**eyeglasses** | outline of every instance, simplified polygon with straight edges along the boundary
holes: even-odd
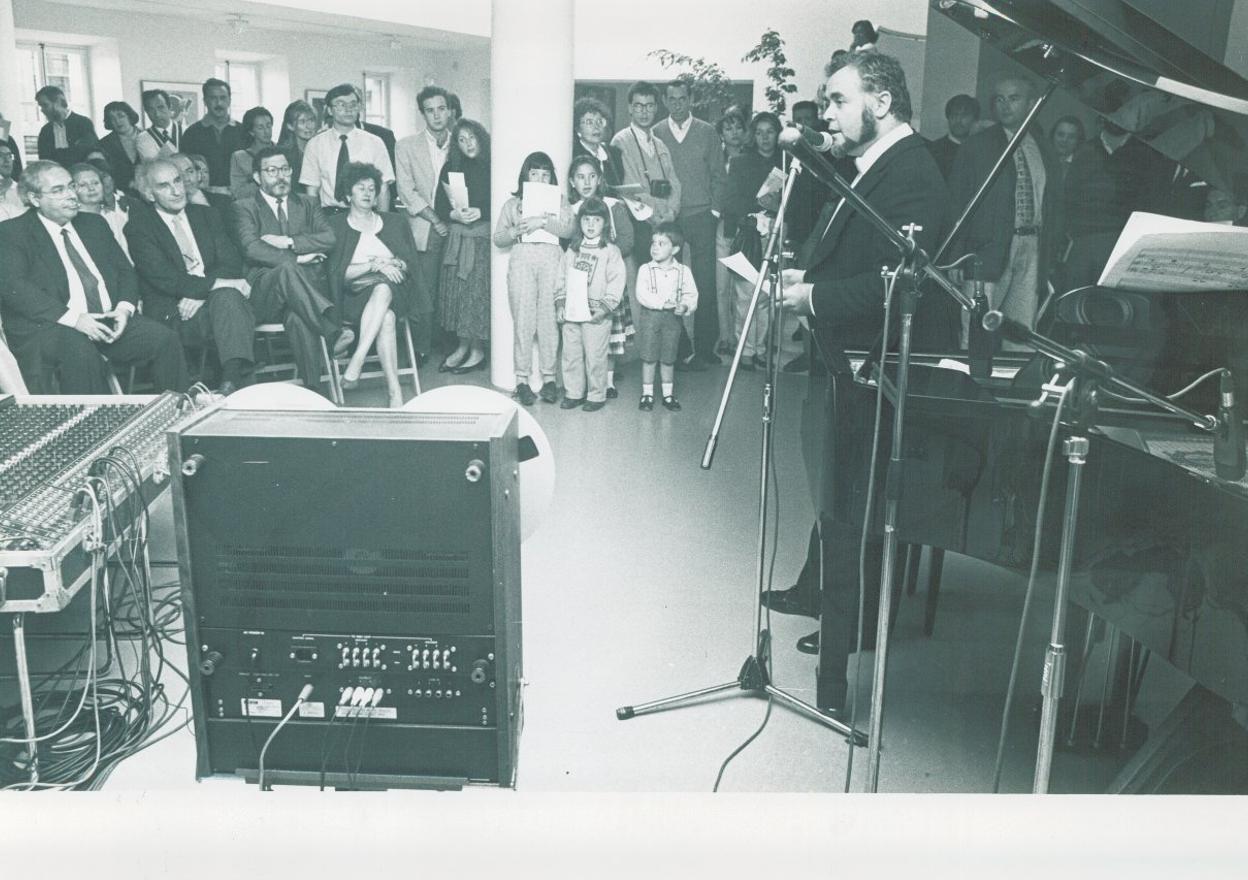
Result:
[[[336,100],[330,104],[331,108],[344,111],[358,110],[361,104],[357,101],[348,101]]]
[[[290,176],[292,173],[292,167],[288,165],[287,166],[269,167],[260,168],[261,173],[271,177],[281,177]]]
[[[69,193],[73,187],[70,185],[60,185],[47,189],[42,189],[35,191],[40,195],[47,195],[60,196]]]

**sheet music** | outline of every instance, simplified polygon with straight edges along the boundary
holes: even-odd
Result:
[[[1098,282],[1102,287],[1130,290],[1162,292],[1184,292],[1248,290],[1248,229],[1218,224],[1190,221],[1136,211],[1131,216],[1118,240]]]

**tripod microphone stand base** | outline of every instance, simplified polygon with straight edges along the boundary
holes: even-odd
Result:
[[[735,680],[637,705],[620,707],[616,711],[617,719],[623,721],[642,715],[691,705],[705,698],[734,690],[749,696],[767,697],[841,734],[857,746],[867,745],[867,734],[850,727],[837,719],[799,699],[772,684],[767,670],[770,642],[768,630],[760,632],[758,651],[745,660]]]

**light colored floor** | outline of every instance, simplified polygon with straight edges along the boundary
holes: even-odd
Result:
[[[517,788],[527,792],[709,792],[723,759],[758,727],[768,706],[763,700],[736,695],[688,708],[618,722],[615,708],[733,680],[753,646],[762,375],[741,374],[711,471],[698,467],[727,369],[677,374],[681,413],[637,411],[638,367],[633,363],[618,377],[621,397],[596,414],[538,403],[532,409],[551,440],[557,464],[556,495],[544,524],[523,547],[525,714]],[[949,557],[935,633],[929,640],[921,635],[922,595],[904,598],[891,646],[880,784],[882,792],[989,792],[1002,701],[1022,597],[1022,579],[975,561]],[[762,735],[728,767],[721,789],[750,792],[836,792],[844,789],[851,752],[836,733],[777,705]],[[780,501],[775,585],[788,586],[800,568],[812,515],[797,438],[805,376],[782,375],[777,391],[776,464]],[[1039,600],[1026,648],[1002,791],[1030,792],[1036,738],[1039,672],[1051,608]],[[107,783],[109,791],[193,790],[194,740],[188,728],[122,764]],[[815,629],[810,619],[773,615],[775,683],[800,699],[814,701],[814,659],[794,650],[795,639]],[[1054,791],[1103,791],[1119,766],[1117,757],[1058,754],[1052,787]],[[1155,724],[1182,694],[1182,679],[1155,660],[1143,691],[1140,716]],[[154,556],[173,558],[168,493],[155,508]],[[382,405],[381,381],[372,379],[350,394],[351,405]],[[860,683],[860,727],[866,728],[873,654],[865,654]],[[854,750],[851,792],[864,790],[867,750]],[[238,780],[211,780],[214,791],[245,790]],[[426,387],[445,383],[448,377],[426,367]],[[457,378],[485,384],[485,372]]]
[[[594,414],[538,403],[533,409],[554,448],[558,471],[554,501],[542,528],[523,547],[525,727],[521,742],[518,789],[531,792],[709,792],[723,759],[759,726],[767,702],[734,694],[705,704],[619,722],[615,708],[733,680],[753,645],[762,375],[743,374],[732,400],[713,469],[698,467],[727,369],[677,374],[681,413],[637,411],[638,375],[635,363],[620,375],[621,398]],[[1010,655],[1022,600],[1022,579],[970,559],[949,557],[934,637],[921,634],[922,596],[903,599],[890,657],[880,789],[895,792],[985,792],[991,789],[992,766]],[[721,789],[757,792],[842,791],[851,754],[843,738],[778,705],[762,735],[728,767]],[[812,515],[797,439],[805,376],[783,375],[777,390],[776,461],[780,501],[776,586],[790,585],[800,566]],[[1002,791],[1029,792],[1035,751],[1039,672],[1050,609],[1040,600],[1028,641]],[[192,788],[194,743],[188,730],[126,762],[110,780],[109,790]],[[816,626],[808,619],[773,615],[774,681],[801,700],[814,701],[814,659],[796,652],[793,642]],[[1054,773],[1054,791],[1101,791],[1117,771],[1118,758],[1059,754]],[[1182,692],[1180,679],[1157,662],[1139,713],[1157,722]],[[865,729],[874,654],[864,655],[860,686],[861,726]],[[382,395],[376,380],[351,393],[351,405],[381,405]],[[169,552],[167,495],[157,519],[156,553]],[[866,750],[854,750],[851,792],[864,790]],[[449,378],[425,369],[427,387]],[[242,782],[213,780],[211,786],[242,786]],[[482,373],[464,377],[485,384]]]

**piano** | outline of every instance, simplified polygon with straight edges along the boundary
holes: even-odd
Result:
[[[1084,473],[1070,599],[1190,677],[1205,698],[1248,707],[1248,479],[1224,481],[1215,474],[1212,436],[1172,416],[1103,395]],[[1122,96],[1156,95],[1168,107],[1167,119],[1141,117],[1140,139],[1158,146],[1181,174],[1228,190],[1248,169],[1248,82],[1139,13],[1130,0],[932,0],[932,6],[1101,114],[1122,120]],[[899,543],[933,549],[937,569],[944,552],[960,553],[1025,574],[1031,565],[1041,474],[1053,412],[1029,407],[1055,369],[1044,356],[998,358],[993,378],[977,380],[949,365],[966,353],[916,354],[906,412],[904,478],[898,525]],[[1053,297],[1036,329],[1064,345],[1081,348],[1110,364],[1117,374],[1159,393],[1172,393],[1211,369],[1232,368],[1240,401],[1248,398],[1248,291],[1174,294],[1122,291],[1088,287]],[[861,523],[867,495],[870,443],[840,442],[831,465],[812,462],[822,515],[841,522]],[[1059,548],[1067,469],[1058,442],[1044,521],[1040,571],[1051,589]],[[844,407],[868,412],[874,404],[876,382],[861,374],[838,390],[837,413],[824,413],[824,431],[846,430]],[[1166,136],[1165,126],[1197,114],[1215,120],[1198,144]],[[1215,413],[1217,381],[1204,383],[1181,400],[1192,410]],[[888,456],[891,409],[886,402],[880,459]],[[1082,634],[1067,626],[1067,653],[1077,653]],[[836,680],[840,672],[819,666],[819,679]],[[882,506],[877,497],[873,529],[882,529]],[[1115,81],[1127,81],[1129,89],[1109,87]],[[820,687],[816,703],[828,706]]]

